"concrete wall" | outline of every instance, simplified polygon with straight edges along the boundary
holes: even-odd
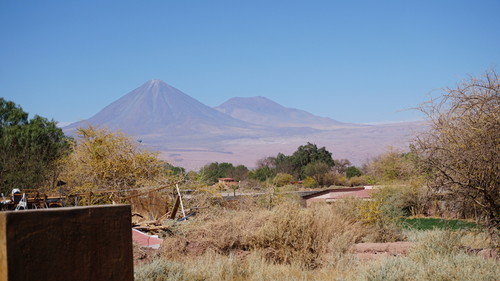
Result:
[[[131,211],[129,205],[107,205],[102,206],[63,208],[0,212],[0,281],[31,280],[121,280],[133,280],[133,268],[131,230]]]

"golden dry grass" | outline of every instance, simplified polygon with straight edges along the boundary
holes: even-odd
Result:
[[[218,210],[201,216],[179,228],[178,234],[166,240],[161,247],[164,257],[171,259],[183,259],[201,255],[209,251],[221,254],[228,254],[247,251],[261,251],[269,262],[284,264],[295,264],[304,268],[316,268],[329,263],[334,263],[335,258],[345,253],[353,243],[360,241],[367,234],[364,227],[354,218],[344,217],[341,213],[337,213],[334,206],[321,204],[310,208],[303,208],[294,201],[288,201],[270,210],[264,209],[242,210]]]
[[[366,226],[359,222],[358,201],[348,200],[342,203],[333,205],[320,204],[309,208],[301,208],[295,200],[288,200],[271,209],[266,208],[235,206],[228,208],[220,207],[201,214],[192,220],[176,226],[175,235],[166,239],[162,245],[160,257],[152,262],[136,268],[136,280],[271,280],[275,281],[284,280],[500,280],[500,264],[498,260],[483,258],[463,250],[465,246],[480,242],[483,236],[472,237],[467,233],[459,233],[448,231],[426,231],[404,232],[407,236],[417,244],[406,256],[393,257],[388,256],[380,260],[365,262],[360,261],[349,251],[352,245],[371,236],[376,228]]]
[[[261,249],[249,251],[247,255],[241,256],[236,253],[220,254],[210,250],[198,256],[182,260],[157,259],[150,263],[136,268],[135,274],[136,280],[153,280],[157,281],[186,280],[269,280],[277,281],[286,280],[368,280],[372,281],[383,280],[406,280],[411,281],[424,280],[499,280],[500,274],[500,261],[493,259],[488,259],[461,251],[460,235],[445,231],[427,231],[420,234],[416,246],[409,252],[408,256],[386,257],[379,260],[367,262],[361,262],[348,252],[335,256],[330,253],[324,255],[323,258],[333,257],[335,263],[326,263],[314,269],[307,269],[296,263],[279,263],[270,261],[267,257],[268,253]]]

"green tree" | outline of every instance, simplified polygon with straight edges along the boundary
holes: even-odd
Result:
[[[322,186],[325,185],[325,175],[332,169],[329,165],[324,162],[320,161],[316,161],[311,163],[310,163],[303,167],[303,173],[306,177],[310,177],[314,178],[317,183]]]
[[[331,167],[335,165],[334,161],[332,157],[332,153],[326,150],[326,148],[324,147],[318,149],[317,145],[308,142],[306,145],[299,146],[297,150],[292,154],[292,161],[295,168],[300,168],[304,167],[309,164],[315,162],[322,162]]]
[[[275,171],[271,168],[267,166],[263,166],[265,167],[258,168],[254,170],[250,171],[248,177],[251,179],[257,180],[263,182],[274,177],[276,175]]]
[[[10,101],[0,98],[0,192],[7,193],[13,188],[37,188],[55,185],[58,173],[58,162],[69,150],[69,145],[61,129],[57,127],[55,121],[50,121],[37,115],[33,119],[28,119],[28,113],[24,112],[21,107]]]
[[[260,160],[256,163],[259,169],[265,167],[269,170],[273,171],[274,174],[283,173],[290,174],[297,178],[304,178],[306,175],[304,170],[307,165],[317,162],[320,163],[324,163],[328,169],[334,166],[335,164],[331,153],[327,151],[325,147],[319,148],[314,144],[308,143],[305,145],[299,146],[297,150],[292,155],[288,156],[282,153],[278,153],[277,157],[267,157]]]
[[[246,180],[248,176],[249,170],[246,166],[242,165],[239,165],[235,167],[231,174],[231,178],[232,176],[235,180],[236,181],[241,181]]]
[[[295,175],[297,175],[297,169],[293,162],[293,158],[291,156],[287,156],[282,153],[278,153],[274,160],[275,168],[276,173],[285,173]]]
[[[360,169],[354,166],[349,166],[346,170],[346,177],[349,179],[353,177],[358,177],[362,175],[362,173]]]
[[[199,173],[200,173],[203,180],[206,184],[213,184],[217,183],[219,178],[221,178],[228,177],[226,169],[233,166],[229,163],[223,163],[213,162],[206,165],[201,168]]]
[[[233,164],[225,162],[222,163],[214,162],[206,165],[200,169],[200,173],[205,183],[209,184],[213,184],[217,183],[219,178],[224,178],[229,177],[233,178],[237,181],[240,181],[246,179],[249,171],[248,168],[243,165],[239,165],[235,167]]]
[[[169,173],[173,175],[182,175],[186,173],[185,169],[183,167],[175,166],[165,161],[163,165],[165,170]]]

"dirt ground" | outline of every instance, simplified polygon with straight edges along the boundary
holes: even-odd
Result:
[[[363,243],[355,244],[352,249],[355,256],[362,261],[377,260],[384,257],[391,256],[406,256],[414,245],[414,242],[393,242],[389,243]],[[464,249],[464,251],[470,254],[475,254],[484,258],[500,259],[500,251],[497,249]]]
[[[392,242],[388,243],[359,243],[354,245],[352,249],[354,255],[362,261],[374,260],[389,256],[406,256],[411,248],[414,246],[414,242]]]
[[[154,258],[158,257],[160,251],[157,249],[150,248],[146,247],[141,247],[138,245],[134,243],[133,246],[133,256],[134,266],[142,264],[151,262]]]

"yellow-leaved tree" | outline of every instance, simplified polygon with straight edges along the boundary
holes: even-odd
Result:
[[[73,152],[64,161],[64,168],[60,178],[67,183],[66,188],[72,193],[91,194],[92,196],[80,197],[88,202],[84,204],[108,203],[112,201],[118,201],[122,198],[138,192],[139,188],[156,187],[167,184],[170,178],[164,167],[166,163],[158,158],[156,153],[140,148],[138,143],[128,136],[120,132],[113,132],[105,128],[100,129],[90,126],[86,128],[79,128],[75,139],[72,143]]]

